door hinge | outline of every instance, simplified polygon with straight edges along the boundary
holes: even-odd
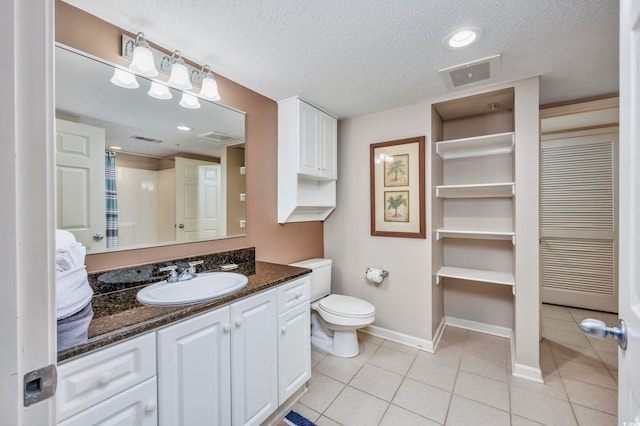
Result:
[[[25,407],[48,398],[54,395],[57,387],[57,371],[56,366],[52,364],[37,370],[32,371],[24,375],[24,405]]]

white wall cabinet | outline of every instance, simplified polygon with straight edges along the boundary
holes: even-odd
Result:
[[[278,223],[320,220],[324,220],[335,207],[335,191],[337,175],[337,119],[332,116],[299,98],[295,97],[278,102]]]
[[[288,121],[287,126],[299,126],[298,155],[298,174],[321,179],[333,180],[337,179],[337,119],[300,99],[294,99],[283,102],[291,102],[298,108],[297,117],[283,117],[283,121]],[[283,114],[287,109],[283,107]]]
[[[311,376],[310,314],[310,298],[309,277],[304,277],[278,288],[278,393],[280,405],[290,398]]]

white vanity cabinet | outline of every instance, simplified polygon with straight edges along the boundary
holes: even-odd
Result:
[[[160,425],[196,425],[205,424],[225,426],[230,425],[258,425],[278,408],[277,389],[276,290],[270,290],[244,299],[222,308],[188,319],[158,331],[158,392]]]
[[[278,394],[281,405],[296,392],[311,377],[310,310],[310,291],[309,276],[292,281],[278,289]]]
[[[58,365],[58,384],[56,396],[56,418],[60,425],[113,424],[130,424],[153,425],[157,424],[156,374],[156,347],[155,332],[143,335]]]
[[[279,223],[319,220],[324,220],[335,207],[335,191],[337,176],[337,119],[298,97],[294,97],[278,102],[278,219]]]
[[[295,279],[278,287],[255,294],[225,306],[168,325],[153,332],[122,342],[61,364],[58,369],[57,418],[61,425],[113,424],[160,425],[168,426],[181,425],[260,425],[270,416],[310,378],[309,276]]]
[[[197,425],[206,419],[209,425],[231,425],[230,367],[231,357],[229,307],[224,307],[183,321],[157,331],[158,347],[158,380],[159,424],[168,426],[177,425]]]
[[[231,319],[231,348],[232,360],[231,364],[232,392],[232,425],[260,425],[278,406],[276,318],[277,313],[276,300],[276,290],[273,289],[239,301],[230,305]]]

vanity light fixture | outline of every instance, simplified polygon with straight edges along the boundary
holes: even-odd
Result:
[[[113,75],[110,81],[117,86],[129,89],[135,89],[139,87],[139,84],[134,74],[124,70],[116,67]]]
[[[149,91],[147,92],[149,96],[154,98],[164,100],[173,98],[173,96],[170,91],[168,86],[156,81],[152,81]]]
[[[482,34],[482,29],[478,27],[467,27],[455,31],[446,36],[443,42],[444,47],[450,50],[456,50],[464,48],[469,47],[477,42],[480,38]]]
[[[122,150],[122,147],[120,146],[109,146],[109,149],[114,150]]]
[[[158,71],[156,68],[153,54],[151,49],[142,32],[138,32],[135,39],[133,52],[132,55],[132,61],[128,68],[135,73],[145,77],[153,78],[158,76]]]
[[[170,58],[166,57],[163,58],[161,64],[161,69],[165,70],[170,67],[170,76],[167,83],[171,86],[181,90],[189,90],[193,87],[190,81],[188,69],[178,50],[174,50]]]
[[[221,99],[218,90],[217,83],[209,65],[204,65],[200,71],[194,70],[191,75],[192,82],[197,84],[198,80],[202,80],[201,84],[201,88],[198,96],[206,100],[213,101],[217,101]]]
[[[183,92],[182,95],[179,105],[185,108],[192,109],[197,109],[201,107],[197,97],[193,94],[188,92]]]

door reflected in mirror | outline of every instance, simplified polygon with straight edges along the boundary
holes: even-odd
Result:
[[[57,228],[70,231],[92,253],[245,235],[245,113],[200,98],[198,110],[179,106],[182,92],[169,87],[170,99],[161,99],[147,95],[153,81],[136,75],[138,88],[124,88],[111,83],[115,66],[60,45],[56,49],[56,192]]]

